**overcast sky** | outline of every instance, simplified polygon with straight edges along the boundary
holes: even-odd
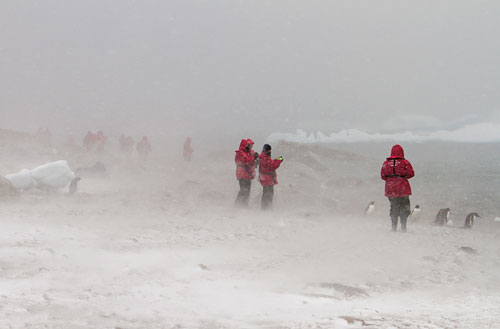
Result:
[[[500,121],[500,1],[417,1],[211,0],[148,1],[62,0],[27,1],[1,0],[0,8],[0,127],[32,130],[45,125],[57,131],[80,131],[103,129],[110,133],[145,133],[172,132],[204,135],[209,133],[244,134],[292,131],[298,128],[329,132],[347,128],[358,128],[373,132],[404,129],[425,130],[456,128],[470,122]]]

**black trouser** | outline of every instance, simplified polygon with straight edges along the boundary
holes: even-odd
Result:
[[[264,210],[269,209],[273,208],[272,207],[274,192],[274,186],[272,185],[268,186],[263,186],[263,191],[261,203],[261,208]]]
[[[250,195],[251,184],[251,180],[243,179],[239,179],[240,190],[235,201],[235,205],[240,206],[248,206],[249,199]]]
[[[395,198],[389,197],[390,205],[390,215],[392,223],[392,229],[394,232],[397,228],[398,218],[399,216],[401,223],[401,229],[406,232],[406,227],[407,219],[411,212],[410,207],[410,201],[408,196],[403,197],[397,197]]]

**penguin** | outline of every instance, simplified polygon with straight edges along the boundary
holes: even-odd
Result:
[[[375,210],[375,202],[373,201],[369,203],[365,210],[365,216],[369,216],[373,215],[373,214]]]
[[[466,217],[464,227],[465,229],[469,229],[473,226],[475,218],[480,218],[480,217],[477,213],[473,212],[471,213],[469,213]]]
[[[418,221],[420,217],[420,213],[421,209],[419,205],[417,204],[413,210],[411,212],[410,217],[413,222]]]
[[[442,208],[444,209],[440,209],[436,216],[435,222],[434,223],[438,225],[443,226],[449,222],[450,221],[450,217],[451,209],[449,208]]]
[[[78,182],[82,179],[79,177],[75,177],[71,182],[69,186],[69,195],[72,195],[76,193],[77,192],[77,188]]]

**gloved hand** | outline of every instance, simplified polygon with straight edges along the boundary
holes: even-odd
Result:
[[[277,159],[277,160],[282,161],[284,160],[282,156],[279,156]]]

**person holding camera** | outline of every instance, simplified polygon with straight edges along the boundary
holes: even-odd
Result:
[[[262,152],[260,156],[259,173],[259,180],[263,188],[262,198],[261,203],[261,208],[264,210],[271,209],[272,207],[274,192],[274,187],[277,183],[277,176],[276,171],[280,166],[283,161],[283,157],[279,156],[276,160],[271,158],[271,153],[272,149],[269,144],[264,144]]]

